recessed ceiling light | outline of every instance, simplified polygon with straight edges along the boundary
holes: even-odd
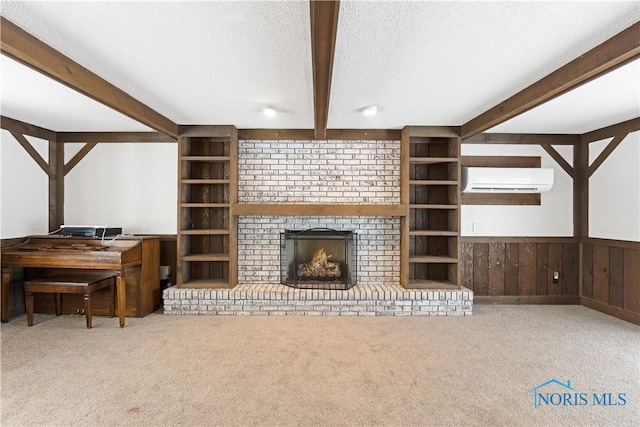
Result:
[[[368,106],[362,109],[362,113],[367,116],[372,116],[376,115],[378,111],[378,107],[374,105],[370,106]]]
[[[277,112],[275,108],[268,106],[266,107],[264,107],[262,111],[264,115],[268,117],[272,117],[276,116]]]

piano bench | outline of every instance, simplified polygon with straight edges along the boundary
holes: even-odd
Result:
[[[25,300],[28,326],[33,326],[34,297],[33,293],[51,293],[55,294],[55,308],[57,317],[61,314],[61,294],[84,294],[84,302],[87,328],[92,328],[92,315],[91,294],[96,291],[106,288],[110,288],[110,302],[109,313],[112,318],[115,314],[115,287],[116,277],[114,273],[107,271],[103,272],[99,271],[71,271],[56,273],[44,278],[34,279],[24,282]]]

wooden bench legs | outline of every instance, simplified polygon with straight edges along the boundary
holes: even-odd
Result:
[[[25,292],[25,303],[27,315],[27,320],[28,326],[32,326],[33,324],[34,301],[34,297],[32,292]]]
[[[115,277],[112,273],[92,272],[81,274],[62,273],[47,278],[31,280],[24,283],[25,291],[25,302],[27,314],[27,320],[28,326],[33,326],[34,298],[34,293],[51,293],[55,294],[55,311],[57,316],[62,315],[61,300],[62,294],[81,293],[84,297],[84,308],[87,328],[92,328],[92,293],[105,288],[109,288],[110,295],[109,316],[115,317],[115,287],[116,281]]]

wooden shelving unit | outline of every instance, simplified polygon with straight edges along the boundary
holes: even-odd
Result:
[[[235,286],[237,279],[237,233],[236,218],[233,212],[233,205],[237,203],[237,153],[238,147],[237,129],[232,126],[205,126],[201,127],[191,127],[179,136],[179,167],[177,265],[177,283],[178,287],[201,288],[226,288]]]
[[[401,160],[402,164],[401,193],[401,205],[407,205],[407,216],[402,218],[401,255],[401,283],[407,288],[458,288],[459,221],[460,171],[459,152],[460,140],[456,130],[445,128],[422,128],[406,127],[402,133]]]

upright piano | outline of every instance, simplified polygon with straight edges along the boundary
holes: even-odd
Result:
[[[19,267],[43,269],[72,269],[113,270],[117,277],[116,284],[118,316],[121,327],[125,325],[125,315],[144,315],[158,308],[160,300],[159,261],[159,239],[147,237],[121,237],[117,239],[83,238],[51,235],[49,236],[32,236],[22,243],[1,249],[2,279],[2,287],[1,291],[2,303],[1,322],[7,322],[9,318],[9,296],[10,280],[9,267]],[[138,300],[133,305],[133,313],[126,313],[133,304],[128,304],[127,295]]]

